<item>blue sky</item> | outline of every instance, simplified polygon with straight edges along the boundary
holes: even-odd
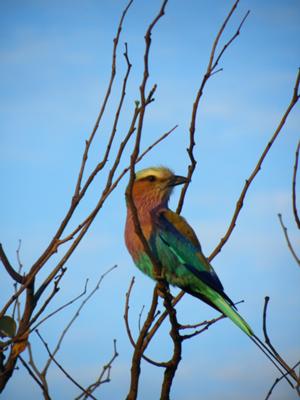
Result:
[[[112,39],[125,1],[53,1],[49,2],[12,0],[0,2],[0,74],[1,180],[2,184],[0,238],[13,263],[18,240],[22,239],[22,262],[28,269],[49,241],[68,207],[86,138],[94,124],[110,71]],[[299,63],[300,48],[299,1],[248,1],[241,1],[221,44],[229,38],[248,9],[252,10],[240,36],[227,51],[220,65],[224,70],[212,78],[206,87],[198,115],[195,154],[199,162],[182,213],[195,228],[206,255],[212,251],[226,230],[244,182],[251,172],[289,103]],[[228,294],[234,301],[245,300],[238,310],[260,336],[263,299],[266,294],[271,297],[269,320],[271,336],[282,353],[291,364],[299,360],[299,271],[286,246],[277,216],[281,211],[295,247],[299,246],[299,236],[293,220],[291,201],[291,184],[294,155],[299,135],[299,105],[293,111],[249,192],[234,233],[213,264]],[[49,311],[80,293],[88,276],[90,290],[104,271],[116,263],[119,267],[108,275],[67,336],[57,359],[83,384],[88,384],[111,356],[112,338],[116,338],[120,355],[113,366],[112,382],[97,392],[100,398],[124,398],[127,392],[132,349],[126,336],[123,318],[125,296],[131,277],[137,276],[131,302],[131,321],[135,333],[141,306],[150,302],[153,283],[135,269],[123,243],[123,229],[125,218],[124,192],[126,184],[125,179],[110,198],[69,263],[61,291]],[[154,31],[151,52],[149,86],[158,83],[155,101],[149,108],[145,121],[142,148],[178,123],[178,129],[142,162],[141,167],[164,164],[184,175],[189,161],[186,152],[191,109],[197,89],[207,65],[210,47],[231,3],[222,1],[173,0],[168,4],[166,14]],[[229,400],[263,398],[277,375],[268,361],[230,321],[224,320],[202,335],[184,344],[183,357],[172,392],[173,398],[192,400],[202,397],[211,400],[222,397]],[[119,138],[128,125],[141,80],[145,30],[160,6],[160,1],[136,0],[126,18],[118,55],[116,86],[88,164],[91,169],[104,148],[125,67],[122,44],[128,42],[130,60],[133,64],[124,112],[121,118]],[[15,374],[2,399],[21,398],[40,399],[42,394],[22,369]],[[179,321],[192,323],[216,316],[215,311],[187,296],[178,307]],[[157,399],[162,371],[143,364],[139,399]],[[73,306],[40,327],[41,333],[53,348],[62,329],[76,310]],[[49,373],[50,391],[54,398],[73,398],[77,391],[54,366]],[[170,350],[166,324],[149,350],[149,355],[157,359],[167,358]],[[95,204],[103,180],[100,176],[75,217],[74,227]],[[13,284],[1,270],[1,303],[10,294]],[[274,394],[273,399],[296,399],[284,381]],[[34,338],[39,366],[47,354]],[[172,207],[176,206],[178,190],[171,202]],[[120,170],[129,162],[126,154]]]

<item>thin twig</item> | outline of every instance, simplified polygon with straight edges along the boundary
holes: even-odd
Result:
[[[85,392],[89,393],[89,394],[94,392],[100,385],[110,382],[110,375],[113,363],[118,356],[118,354],[116,344],[116,339],[114,339],[113,342],[113,347],[114,349],[113,354],[111,358],[106,365],[103,366],[100,374],[96,381],[89,385],[85,390]],[[82,399],[84,400],[88,397],[86,393],[81,393],[81,394],[74,399],[74,400],[78,400]]]
[[[136,342],[135,348],[132,359],[131,370],[131,383],[129,391],[126,400],[135,400],[137,397],[138,387],[140,372],[140,363],[142,355],[144,351],[143,347],[145,338],[153,320],[156,310],[158,301],[158,297],[157,290],[154,290],[151,305],[146,319],[139,334],[139,336]]]
[[[179,325],[179,330],[192,329],[202,327],[201,329],[197,329],[193,332],[189,334],[183,335],[180,336],[182,342],[183,341],[189,339],[198,335],[202,333],[207,330],[210,326],[223,319],[227,317],[226,316],[222,314],[218,317],[214,318],[210,320],[206,320],[196,324],[193,324]],[[155,361],[144,355],[143,354],[143,358],[148,362],[153,365],[160,367],[166,367],[167,363],[168,362],[163,362]],[[240,301],[236,303],[234,304],[236,305],[241,303],[244,301]]]
[[[220,317],[225,318],[227,317],[223,314],[219,317],[214,318],[209,320],[205,320],[199,323],[193,324],[188,324],[180,325],[180,330],[193,329],[195,329],[199,327],[209,325],[213,323],[217,320],[222,319]],[[244,302],[244,300],[242,300],[240,301],[234,303],[235,306]]]
[[[60,288],[58,286],[60,281],[64,275],[67,269],[65,268],[61,268],[59,276],[54,280],[54,283],[52,291],[44,303],[36,313],[31,319],[30,324],[31,327],[35,322],[43,313],[49,304],[58,292]],[[31,329],[31,331],[35,329],[39,324],[37,324],[35,328]],[[45,320],[45,319],[46,318],[42,319]]]
[[[127,174],[130,169],[130,166],[123,170],[113,183],[109,182],[104,190],[102,195],[97,205],[91,214],[86,219],[73,233],[74,235],[84,227],[85,227],[84,231],[79,236],[65,255],[45,280],[38,290],[37,290],[35,295],[37,301],[46,288],[62,267],[68,259],[75,249],[88,229],[106,199],[116,188],[123,177]],[[116,160],[111,172],[113,172],[109,178],[111,180],[116,169],[126,144],[134,131],[135,122],[140,110],[136,108],[127,136],[121,144],[117,155]],[[136,162],[140,162],[151,150],[167,137],[176,129],[177,125],[173,127],[173,128],[166,132],[140,154]],[[21,286],[19,290],[11,297],[5,305],[0,313],[0,317],[3,316],[9,307],[26,288],[30,279],[26,284]],[[60,244],[70,239],[72,235],[71,233],[68,237],[59,241]]]
[[[25,281],[25,277],[24,277],[17,272],[12,266],[9,261],[5,253],[1,243],[0,244],[0,260],[1,260],[3,265],[10,276],[13,279],[17,282],[21,284],[23,284]]]
[[[214,71],[214,73],[216,73],[220,71],[220,69],[215,71],[215,67],[216,68],[225,51],[240,34],[241,29],[250,13],[250,10],[248,10],[244,16],[236,32],[235,33],[223,47],[219,54],[216,58],[211,68],[211,71]],[[231,13],[229,17],[230,18],[235,8],[235,7],[239,1],[237,1],[235,5],[233,7],[231,11]],[[228,22],[227,20],[226,24]]]
[[[221,320],[226,318],[227,317],[223,314],[219,315],[221,316],[212,319],[208,321],[203,321],[207,323],[198,324],[200,325],[198,326],[204,325],[201,329],[197,329],[193,332],[189,334],[183,335],[182,336],[182,340],[186,340],[191,338],[197,336],[202,333],[209,329],[209,327]]]
[[[85,167],[86,159],[90,145],[94,137],[106,106],[107,101],[110,94],[112,84],[109,83],[107,91],[101,108],[93,130],[87,142],[86,149],[83,156],[74,194],[70,207],[57,230],[54,236],[45,250],[32,266],[29,272],[26,276],[23,285],[18,290],[7,302],[0,312],[0,318],[4,315],[6,311],[19,295],[30,285],[32,281],[43,266],[57,251],[58,247],[60,244],[59,239],[71,218],[80,200],[78,196],[81,184],[83,173]],[[133,1],[134,0],[130,0],[124,10],[119,23],[116,36],[114,40],[112,63],[111,81],[115,80],[114,79],[115,60],[117,47],[118,44],[123,22],[126,14]],[[59,264],[55,269],[54,274],[51,274],[51,280],[54,277],[72,253],[88,229],[91,223],[89,223],[87,227],[83,230],[82,235]],[[37,300],[50,282],[48,281],[44,286],[42,285]]]
[[[18,269],[18,273],[20,276],[23,268],[23,265],[21,260],[20,253],[22,243],[21,239],[19,239],[18,248],[17,246],[16,252],[17,262],[19,267]],[[12,313],[12,317],[15,318],[15,313],[17,310],[17,320],[19,324],[21,317],[20,302],[18,297],[16,297]],[[16,281],[14,284],[14,291],[15,295],[18,290],[18,284]]]
[[[137,117],[140,111],[136,108],[132,121],[132,122],[127,135],[123,142],[121,143],[115,163],[113,167],[110,172],[110,175],[108,179],[107,184],[96,206],[90,215],[86,219],[83,223],[83,226],[79,226],[78,230],[82,229],[78,237],[74,241],[69,249],[61,260],[48,276],[40,287],[36,292],[36,298],[38,299],[55,276],[69,258],[89,228],[97,214],[110,194],[114,191],[120,181],[124,176],[130,169],[130,167],[125,168],[116,180],[112,184],[111,180],[119,162],[125,146],[134,131],[135,122]],[[142,153],[138,158],[137,162],[141,160],[154,146],[158,144],[171,133],[173,132],[176,127],[174,127],[159,138]]]
[[[103,169],[107,162],[116,133],[118,124],[126,93],[127,82],[132,66],[129,60],[128,53],[128,46],[125,42],[125,48],[124,57],[126,61],[127,66],[127,70],[124,78],[120,96],[119,104],[116,111],[113,124],[112,129],[106,149],[104,156],[101,162],[99,162],[95,168],[86,181],[84,186],[77,195],[82,198],[92,182],[96,175]]]
[[[213,65],[214,63],[216,50],[219,43],[221,37],[229,21],[238,5],[239,1],[240,0],[236,0],[227,16],[224,21],[219,31],[218,32],[214,41],[210,55],[209,61],[207,69],[208,73],[209,72],[213,69]],[[216,57],[219,59],[220,59],[220,57]],[[222,53],[223,54],[224,50]]]
[[[45,392],[45,389],[43,385],[36,376],[35,374],[24,359],[23,358],[23,357],[19,355],[19,358],[21,362],[29,374],[40,387],[47,399],[51,400],[50,396],[48,392]]]
[[[145,308],[145,305],[143,305],[139,314],[138,319],[138,329],[140,332],[141,328],[141,320],[143,312]]]
[[[111,68],[111,74],[107,90],[98,116],[94,127],[92,132],[89,138],[86,142],[86,147],[82,159],[82,161],[77,181],[74,196],[79,196],[81,183],[86,163],[88,156],[89,150],[98,128],[106,107],[109,98],[116,73],[116,59],[117,49],[124,19],[126,15],[128,10],[133,2],[133,0],[130,0],[123,12],[119,23],[116,36],[113,41],[112,63]],[[110,149],[110,145],[107,149],[105,158],[107,159]],[[113,139],[112,136],[111,143]]]
[[[46,375],[44,374],[40,371],[39,370],[36,364],[34,359],[32,350],[31,345],[32,344],[28,341],[27,349],[29,357],[29,365],[30,365],[32,369],[39,378],[43,387],[43,390],[45,399],[51,398],[50,397],[49,392],[47,378],[46,380]]]
[[[300,74],[300,70],[298,70],[294,88],[291,100],[273,135],[269,141],[258,161],[254,169],[249,177],[246,181],[242,191],[236,204],[236,207],[233,216],[226,233],[221,239],[219,243],[207,259],[210,261],[222,250],[222,248],[229,238],[234,229],[240,212],[243,206],[243,203],[247,192],[251,184],[260,170],[262,166],[263,162],[272,146],[282,129],[290,113],[298,101],[299,97],[298,90],[299,92]]]
[[[152,339],[156,332],[159,328],[168,315],[168,313],[166,309],[160,316],[157,320],[156,322],[148,333],[145,341],[144,342],[143,352],[145,350],[149,343]],[[181,300],[185,293],[186,292],[182,291],[172,300],[172,303],[173,307]]]
[[[270,298],[266,295],[265,300],[263,312],[263,331],[266,345],[268,346],[275,357],[291,376],[292,376],[297,382],[298,378],[294,370],[288,366],[288,365],[279,354],[272,344],[269,337],[267,330],[267,311],[268,305]]]
[[[70,301],[59,307],[55,310],[47,315],[42,319],[33,327],[31,328],[30,332],[34,331],[36,329],[43,323],[50,318],[65,308],[69,306],[78,300],[86,294],[87,289],[88,279],[86,279],[85,285],[83,291],[77,296],[70,300]],[[31,324],[33,323],[31,320]]]
[[[178,126],[179,125],[176,125],[168,131],[163,134],[143,151],[139,156],[136,161],[136,164],[140,162],[146,154],[150,152],[152,149],[169,136]],[[89,214],[84,221],[79,224],[76,229],[75,229],[63,239],[60,239],[60,244],[62,244],[74,238],[74,237],[92,218],[94,214],[94,210]],[[108,193],[109,194],[113,191],[122,178],[127,174],[130,169],[130,166],[126,168],[123,171],[115,181],[110,186]],[[123,152],[123,147],[122,150]]]
[[[287,377],[289,373],[287,371],[286,373],[282,375],[278,378],[276,378],[276,379],[269,390],[266,397],[265,396],[265,400],[268,400],[270,397],[275,387],[283,378]],[[300,365],[300,361],[299,361],[292,367],[294,371],[296,367]]]
[[[85,388],[80,385],[62,366],[55,358],[53,354],[51,352],[47,343],[43,338],[37,329],[36,332],[38,336],[42,342],[45,347],[48,354],[50,358],[57,366],[69,380],[83,392],[89,397],[90,397],[95,400],[97,400],[93,395],[87,392],[86,392]]]
[[[95,293],[99,288],[101,283],[106,276],[108,274],[118,266],[115,265],[109,269],[104,273],[101,275],[95,287],[94,288],[82,302],[69,322],[63,330],[56,345],[54,350],[53,351],[53,356],[57,355],[56,354],[59,350],[61,346],[63,340],[70,328],[78,317],[81,311],[85,305]],[[48,370],[49,367],[52,359],[51,357],[46,364],[44,368],[43,373]]]
[[[237,0],[234,4],[217,34],[212,47],[206,72],[203,77],[193,104],[189,132],[189,146],[187,150],[190,161],[187,174],[187,181],[183,186],[180,195],[176,212],[180,214],[188,188],[191,182],[194,171],[195,171],[197,162],[194,155],[195,137],[197,114],[199,106],[200,100],[203,96],[203,92],[208,80],[214,75],[222,70],[222,68],[215,70],[225,51],[237,37],[240,33],[241,28],[249,14],[249,10],[245,15],[236,32],[224,46],[218,55],[216,57],[216,49],[224,31],[240,0]]]
[[[134,276],[131,280],[128,290],[126,294],[125,308],[124,315],[125,324],[128,337],[133,347],[135,348],[136,343],[135,342],[132,335],[129,322],[129,307],[130,309],[129,303],[131,292],[134,284],[135,278]]]
[[[298,163],[300,146],[300,142],[299,140],[297,147],[295,155],[295,160],[293,172],[292,191],[292,195],[293,211],[295,220],[298,227],[300,230],[300,221],[297,209],[296,192],[296,183],[297,177]]]
[[[289,238],[287,229],[283,222],[282,215],[279,213],[278,215],[279,221],[283,231],[287,244],[288,247],[292,255],[299,266],[300,266],[300,260],[295,251],[291,243]]]
[[[164,0],[157,15],[150,24],[146,32],[145,37],[144,66],[143,78],[140,87],[140,110],[134,147],[130,159],[130,176],[126,195],[127,205],[130,209],[133,217],[134,227],[136,233],[143,246],[144,250],[152,262],[155,278],[159,279],[161,268],[160,264],[152,253],[141,228],[137,210],[132,197],[132,192],[135,175],[135,165],[139,156],[141,136],[142,132],[145,112],[147,103],[153,101],[153,95],[156,89],[156,85],[154,85],[146,97],[146,86],[149,75],[149,54],[151,43],[151,36],[153,28],[164,14],[167,3],[167,0]],[[139,336],[136,342],[132,358],[130,388],[127,396],[127,400],[135,400],[137,397],[139,380],[141,368],[141,360],[143,353],[142,349],[145,337],[152,322],[157,306],[157,284],[153,294],[152,303],[147,317],[140,332]]]

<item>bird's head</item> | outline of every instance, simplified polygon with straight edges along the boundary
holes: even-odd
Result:
[[[132,194],[134,202],[138,205],[151,208],[154,208],[158,206],[166,206],[174,186],[186,183],[188,178],[182,176],[176,175],[168,168],[164,167],[151,167],[137,172],[135,178],[133,185]],[[125,194],[128,195],[128,187]]]

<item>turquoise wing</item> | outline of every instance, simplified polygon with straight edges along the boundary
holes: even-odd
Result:
[[[154,228],[150,242],[150,246],[160,261],[164,270],[165,276],[168,282],[181,288],[192,295],[200,299],[227,316],[241,329],[250,337],[253,333],[250,327],[247,323],[235,310],[234,304],[224,291],[223,287],[218,277],[212,267],[202,253],[200,244],[193,230],[185,220],[184,218],[169,210],[164,210],[155,215]]]
[[[178,275],[181,282],[176,284],[181,287],[190,285],[192,290],[194,285],[199,286],[199,280],[227,298],[222,285],[218,277],[212,267],[203,255],[200,244],[195,233],[185,219],[170,210],[164,210],[157,215],[155,234],[155,247],[159,258],[166,267],[166,269]],[[228,301],[232,304],[231,300],[228,297]],[[169,253],[172,253],[172,258]],[[185,290],[189,288],[187,286]]]

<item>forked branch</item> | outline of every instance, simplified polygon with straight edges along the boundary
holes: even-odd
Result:
[[[290,113],[297,103],[299,99],[300,70],[298,70],[294,88],[291,100],[288,106],[273,135],[269,141],[250,176],[246,179],[245,184],[237,202],[233,216],[226,233],[221,239],[219,243],[211,254],[208,258],[210,262],[221,250],[223,246],[228,240],[232,233],[234,229],[240,212],[243,206],[244,201],[248,190],[253,181],[260,170],[265,159],[271,148],[285,124],[288,117]]]

